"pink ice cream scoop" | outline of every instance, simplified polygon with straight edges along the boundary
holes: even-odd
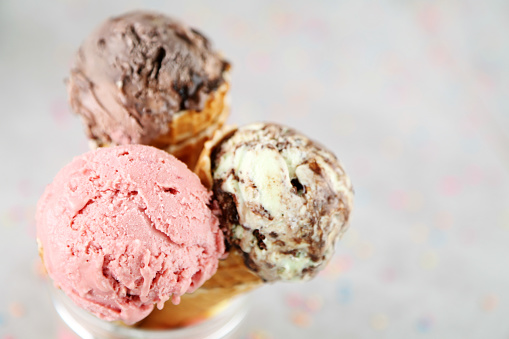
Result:
[[[139,145],[130,145],[96,150],[77,157],[57,174],[52,184],[47,187],[38,204],[36,216],[37,232],[46,268],[55,285],[62,289],[76,304],[105,320],[121,320],[128,324],[141,320],[151,312],[155,304],[161,307],[171,296],[173,303],[178,303],[181,295],[195,290],[216,272],[219,258],[224,254],[223,236],[218,226],[218,221],[209,207],[210,194],[201,184],[197,176],[173,156],[152,147]]]

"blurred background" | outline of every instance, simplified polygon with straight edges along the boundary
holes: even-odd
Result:
[[[1,104],[0,145],[0,334],[1,339],[34,338],[73,338],[58,319],[52,307],[43,278],[35,240],[34,209],[39,196],[58,170],[75,156],[89,150],[79,119],[69,111],[64,83],[73,53],[91,30],[107,17],[137,8],[158,10],[176,17],[203,31],[233,64],[232,114],[228,122],[242,124],[265,119],[289,125],[320,141],[336,153],[351,176],[356,192],[356,203],[350,229],[338,245],[335,257],[321,274],[311,282],[268,286],[254,292],[243,339],[293,338],[509,338],[509,2],[505,0],[382,1],[360,0],[316,1],[108,1],[60,0],[56,1],[2,0],[0,4],[0,100]]]

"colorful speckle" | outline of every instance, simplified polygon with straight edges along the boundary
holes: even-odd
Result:
[[[423,200],[424,200],[423,196],[420,192],[414,191],[409,191],[397,190],[393,191],[389,197],[389,204],[393,209],[398,210],[407,210],[411,212],[415,212],[421,209],[423,205]]]
[[[16,302],[12,302],[9,306],[9,311],[10,315],[16,318],[20,318],[21,317],[25,314],[25,310],[24,306],[20,303]]]
[[[14,224],[14,222],[8,213],[5,212],[1,214],[0,218],[0,222],[3,227],[12,227]]]
[[[315,313],[322,309],[323,305],[323,297],[319,295],[314,295],[316,296],[311,296],[306,299],[305,302],[305,309],[313,313]]]
[[[287,305],[292,308],[296,308],[302,306],[303,304],[303,299],[301,295],[294,293],[292,293],[287,296],[285,300]]]
[[[320,295],[312,295],[305,297],[303,297],[297,294],[289,294],[286,299],[286,303],[293,311],[290,316],[292,322],[296,325],[300,327],[307,327],[311,325],[312,319],[311,314],[316,313],[322,309],[323,305],[323,297]]]
[[[499,297],[493,294],[489,294],[489,295],[484,296],[481,301],[481,309],[484,311],[489,312],[494,311],[497,307],[499,303]]]
[[[312,324],[312,319],[308,312],[301,311],[296,311],[292,313],[291,318],[292,323],[293,323],[299,327],[304,327],[302,328],[308,327]]]
[[[447,211],[441,211],[435,215],[434,222],[435,220],[435,226],[440,229],[445,230],[452,228],[454,224],[454,215]]]
[[[438,264],[439,260],[438,255],[436,252],[432,251],[427,251],[421,256],[420,261],[420,266],[425,269],[430,270],[436,268]]]
[[[43,280],[47,278],[47,272],[41,259],[41,258],[38,257],[34,260],[33,265],[33,271],[35,276],[41,280]]]
[[[247,57],[245,65],[250,68],[253,72],[260,73],[266,72],[270,70],[271,65],[271,61],[270,57],[266,54],[260,53],[256,54],[252,54]]]
[[[388,318],[386,314],[385,314],[379,313],[381,314],[376,314],[371,317],[370,324],[372,328],[378,331],[382,331],[386,329],[388,326]]]
[[[322,271],[320,271],[319,275],[331,280],[337,279],[339,276],[350,269],[352,265],[352,258],[348,255],[343,255],[341,256],[334,256],[331,260]]]
[[[337,293],[337,299],[339,303],[343,305],[347,304],[351,302],[353,298],[353,292],[351,286],[351,284],[347,283],[342,283],[338,286]]]
[[[396,210],[402,210],[406,206],[408,199],[407,193],[404,191],[399,190],[392,192],[392,193],[389,198],[389,203],[391,207],[392,208]]]
[[[247,335],[246,338],[247,339],[272,339],[273,337],[267,332],[263,330],[255,330]]]
[[[441,180],[439,189],[440,189],[441,194],[445,196],[455,196],[459,194],[461,190],[461,185],[458,178],[454,176],[446,176]]]
[[[431,3],[424,3],[421,9],[418,13],[418,20],[423,27],[424,27],[427,32],[432,33],[436,33],[441,27],[442,22],[441,15],[439,7],[435,4]]]
[[[416,327],[416,331],[420,333],[426,333],[430,332],[431,328],[433,324],[433,318],[429,316],[424,316],[418,319],[417,320],[415,325]]]
[[[301,327],[306,327],[310,325],[311,321],[311,313],[315,313],[322,309],[323,305],[323,297],[320,295],[312,295],[305,298],[297,294],[289,294],[286,298],[286,303],[290,309],[293,309],[294,311],[291,315],[291,319],[293,323]]]
[[[22,206],[16,205],[18,206],[11,206],[7,212],[7,216],[8,226],[14,226],[18,225],[22,222],[23,218],[23,211]]]
[[[411,212],[416,212],[422,209],[422,208],[424,204],[424,197],[422,193],[417,191],[409,191],[408,194],[406,204],[406,209]]]

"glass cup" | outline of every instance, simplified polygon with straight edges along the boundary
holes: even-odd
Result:
[[[228,306],[210,318],[200,323],[183,328],[164,330],[147,330],[138,328],[123,326],[116,323],[102,320],[79,307],[59,289],[51,286],[50,293],[57,312],[67,326],[83,339],[171,339],[230,339],[237,338],[248,309],[247,296],[240,296],[233,299]]]

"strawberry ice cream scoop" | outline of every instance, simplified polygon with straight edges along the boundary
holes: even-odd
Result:
[[[178,303],[181,295],[195,290],[216,272],[219,258],[224,255],[224,241],[216,218],[209,207],[210,194],[201,184],[198,178],[185,165],[169,154],[148,146],[130,145],[96,150],[77,157],[57,174],[52,184],[48,186],[38,203],[36,217],[38,238],[46,268],[55,285],[63,290],[77,305],[106,320],[121,320],[128,324],[135,323],[149,314],[156,304],[160,306],[171,297],[174,303]]]

